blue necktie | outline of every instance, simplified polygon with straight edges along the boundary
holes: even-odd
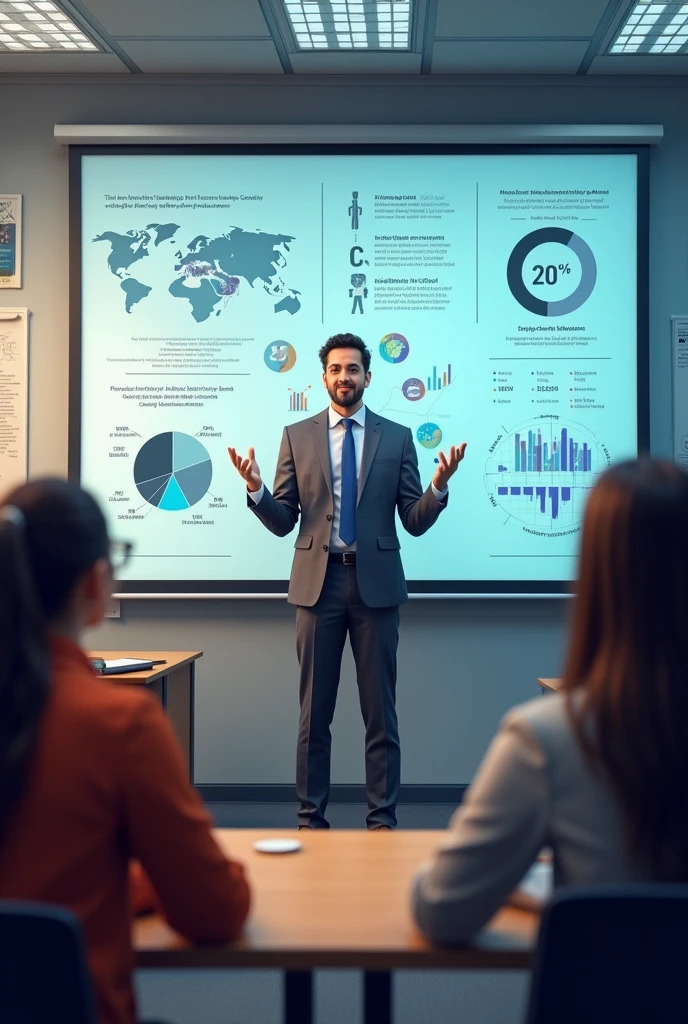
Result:
[[[345,434],[343,444],[342,461],[341,501],[339,533],[340,539],[348,546],[353,544],[356,539],[357,472],[356,467],[356,456],[353,432],[354,419],[346,418],[342,420],[345,428]]]

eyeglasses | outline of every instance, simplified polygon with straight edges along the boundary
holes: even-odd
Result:
[[[118,571],[124,568],[130,559],[134,547],[133,543],[126,541],[110,541],[109,548],[109,560],[114,571]]]

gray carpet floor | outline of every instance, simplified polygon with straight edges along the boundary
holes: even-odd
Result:
[[[296,805],[289,803],[251,803],[247,802],[225,803],[214,802],[207,805],[214,818],[217,828],[296,828]],[[410,829],[445,829],[455,807],[447,804],[405,804],[398,807],[398,827]],[[328,818],[332,828],[365,828],[366,807],[362,804],[344,803],[332,803],[328,809]]]

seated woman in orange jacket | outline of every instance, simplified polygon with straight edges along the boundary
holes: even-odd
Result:
[[[190,784],[181,752],[160,706],[151,695],[136,688],[112,684],[95,675],[79,644],[82,631],[101,622],[111,590],[115,546],[109,542],[104,517],[94,500],[74,484],[56,480],[39,480],[17,488],[0,503],[0,899],[26,899],[67,906],[82,920],[102,1024],[134,1024],[135,1008],[131,977],[134,961],[130,940],[131,917],[128,872],[131,859],[137,859],[153,883],[161,909],[173,927],[193,942],[221,942],[236,939],[249,912],[249,890],[241,865],[227,860],[212,837],[210,819]]]

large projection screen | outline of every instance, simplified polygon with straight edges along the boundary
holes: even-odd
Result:
[[[468,455],[450,486],[449,507],[429,533],[415,540],[398,529],[411,594],[560,594],[570,591],[586,498],[597,476],[611,463],[634,456],[648,444],[647,299],[647,152],[641,148],[404,146],[282,146],[72,147],[70,161],[71,368],[70,473],[96,495],[107,511],[112,537],[135,542],[135,555],[116,588],[120,594],[285,594],[295,536],[277,539],[247,510],[244,485],[228,461],[227,446],[254,447],[264,478],[270,486],[283,427],[327,407],[317,352],[330,334],[359,333],[372,351],[372,380],[365,399],[369,408],[412,429],[423,485],[429,485],[440,451],[466,439]]]

